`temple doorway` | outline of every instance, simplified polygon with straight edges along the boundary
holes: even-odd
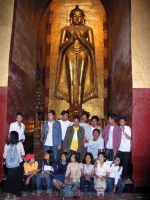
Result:
[[[63,1],[53,0],[28,0],[24,1],[20,0],[12,0],[11,3],[7,1],[2,1],[1,4],[4,11],[6,11],[0,19],[0,26],[2,25],[4,29],[4,33],[2,39],[3,44],[1,50],[2,53],[6,51],[8,55],[2,54],[3,68],[0,83],[1,88],[0,93],[2,98],[0,98],[2,114],[1,121],[2,126],[1,145],[3,147],[7,139],[9,126],[15,119],[15,113],[21,111],[24,115],[24,122],[26,126],[26,136],[27,140],[25,144],[26,151],[29,152],[41,142],[41,128],[47,117],[47,110],[53,107],[57,112],[57,118],[60,118],[60,113],[61,109],[69,109],[69,103],[65,100],[60,98],[55,94],[56,78],[59,54],[59,46],[61,29],[70,24],[69,14],[71,9],[78,5],[85,11],[85,25],[93,28],[95,51],[96,70],[98,94],[87,101],[83,101],[82,108],[93,115],[97,115],[107,121],[108,114],[112,112],[119,116],[124,115],[128,118],[128,123],[132,128],[133,133],[132,142],[133,179],[136,187],[149,186],[149,171],[150,155],[146,154],[150,146],[147,142],[149,138],[149,126],[144,125],[149,123],[149,97],[150,93],[149,89],[150,85],[149,80],[149,19],[149,1],[135,0],[90,0],[86,1],[70,0]],[[1,156],[3,152],[3,148],[1,148]],[[0,168],[0,174],[4,173]],[[137,164],[142,160],[141,165]],[[95,91],[90,92],[93,95]],[[61,94],[60,97],[65,96]]]

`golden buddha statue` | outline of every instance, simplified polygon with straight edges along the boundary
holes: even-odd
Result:
[[[65,100],[71,104],[69,110],[72,111],[78,110],[82,110],[82,103],[83,103],[98,96],[98,92],[96,75],[95,56],[93,32],[90,27],[84,25],[85,20],[84,10],[80,9],[78,5],[70,12],[70,26],[67,26],[62,29],[61,32],[59,51],[59,55],[57,72],[56,81],[55,92],[55,96]]]

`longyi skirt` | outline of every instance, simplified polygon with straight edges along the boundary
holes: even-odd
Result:
[[[21,197],[22,184],[23,180],[23,163],[20,163],[20,166],[18,168],[14,169],[8,169],[8,172],[6,180],[4,184],[3,190],[1,190],[5,193],[10,193],[19,197]]]

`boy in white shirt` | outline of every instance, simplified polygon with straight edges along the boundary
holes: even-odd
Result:
[[[99,137],[100,135],[100,130],[98,129],[94,129],[93,132],[93,137],[92,139],[85,142],[84,146],[87,147],[87,152],[89,152],[93,154],[94,159],[97,159],[98,153],[104,150],[104,142],[103,138]]]
[[[118,186],[119,187],[117,191],[117,193],[120,197],[124,197],[122,195],[122,191],[125,185],[124,181],[121,178],[121,176],[123,168],[121,165],[122,161],[122,159],[120,155],[117,155],[114,160],[114,162],[111,162],[110,166],[110,170],[109,177],[107,177],[106,181],[108,189],[109,189],[109,194],[110,192],[113,196],[116,191],[116,187]],[[114,189],[113,187],[114,185]]]
[[[10,126],[9,133],[9,135],[11,131],[15,131],[18,132],[19,137],[19,141],[20,141],[24,142],[25,140],[25,133],[24,135],[25,130],[25,126],[22,122],[23,118],[23,114],[20,112],[19,111],[16,115],[16,122],[11,123]]]
[[[68,121],[69,113],[67,110],[64,110],[61,112],[62,118],[61,120],[57,120],[60,122],[62,130],[62,140],[63,142],[66,134],[66,131],[70,123],[69,119]]]
[[[123,170],[122,177],[123,179],[127,179],[128,178],[127,174],[127,170],[128,166],[130,153],[131,149],[131,129],[130,127],[126,125],[127,121],[127,118],[124,116],[123,115],[120,119],[120,125],[122,132],[121,142],[119,147],[118,150],[119,153],[123,159]]]
[[[70,113],[66,110],[64,110],[61,112],[62,118],[61,120],[57,120],[60,122],[62,131],[62,143],[61,148],[59,152],[59,156],[60,158],[63,152],[63,143],[66,133],[68,126],[70,126],[70,121],[68,120],[69,114]]]
[[[93,139],[93,130],[96,129],[100,129],[98,130],[102,131],[101,127],[99,125],[98,127],[99,117],[95,115],[96,116],[92,116],[91,121],[91,126],[89,126],[89,128],[87,130],[86,135],[86,139],[89,140]],[[102,137],[102,134],[100,134],[100,137]]]

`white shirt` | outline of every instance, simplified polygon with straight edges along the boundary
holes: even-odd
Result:
[[[93,130],[95,129],[99,129],[100,131],[100,127],[95,127],[91,126],[87,129],[86,138],[88,140],[94,139],[93,138]],[[102,138],[102,134],[100,134],[101,139]]]
[[[110,172],[110,167],[105,161],[102,167],[100,167],[100,161],[97,161],[98,164],[97,165],[96,170],[95,168],[96,175],[100,177],[105,176],[107,172]]]
[[[25,126],[22,122],[21,124],[21,128],[18,124],[18,122],[15,122],[10,124],[9,135],[11,131],[15,131],[18,132],[19,137],[19,141],[22,140],[26,139],[25,138],[24,131],[25,133]]]
[[[48,133],[47,138],[45,144],[47,146],[53,146],[53,140],[52,135],[52,131],[53,123],[55,122],[52,122],[48,121],[49,130]]]
[[[88,130],[90,127],[91,126],[87,123],[83,122],[78,124],[80,125],[80,126],[84,128],[85,132],[85,137],[87,135],[88,131]]]
[[[78,139],[77,131],[76,133],[75,131],[72,139],[73,141],[77,141]]]
[[[94,165],[90,164],[88,167],[86,164],[80,163],[80,169],[83,169],[84,170],[84,174],[91,175],[92,171],[94,167]]]
[[[92,140],[94,139],[88,141],[88,143],[85,143],[84,146],[89,148],[86,149],[88,150],[86,151],[89,152],[93,154],[94,159],[96,159],[98,155],[98,150],[100,149],[104,149],[104,142],[103,138],[99,137],[97,141]]]
[[[64,140],[66,133],[66,131],[70,123],[70,121],[68,120],[65,121],[61,120],[57,120],[60,122],[62,130],[62,140]]]
[[[124,133],[122,131],[122,136],[120,145],[118,149],[119,151],[126,152],[130,152],[131,150],[131,140],[127,139]],[[124,131],[127,135],[131,137],[131,128],[130,127],[125,125],[124,130]]]
[[[22,142],[20,142],[17,144],[17,148],[19,153],[20,162],[22,162],[23,161],[22,156],[26,155],[25,154],[24,148]],[[8,150],[10,147],[9,145],[5,144],[4,149],[3,158],[6,159]]]
[[[118,180],[119,180],[122,173],[123,168],[121,165],[121,167],[113,165],[115,164],[113,163],[110,167],[110,172],[109,177],[116,179],[115,180],[115,186],[118,182]]]
[[[113,134],[114,126],[110,126],[109,133],[109,137],[106,147],[109,149],[113,149]]]

